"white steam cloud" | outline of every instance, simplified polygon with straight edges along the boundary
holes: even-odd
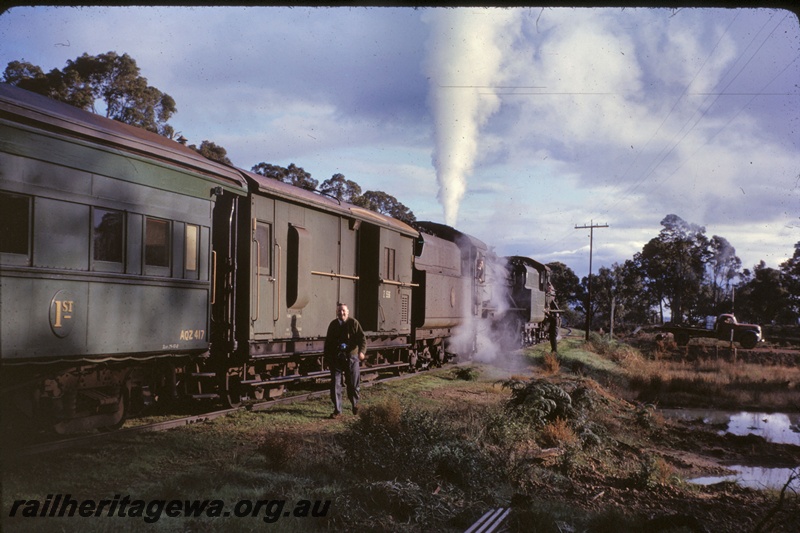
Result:
[[[474,357],[475,361],[490,363],[498,362],[498,358],[505,358],[511,351],[521,348],[514,341],[513,332],[505,328],[493,329],[491,320],[474,317],[470,327],[475,329],[476,341],[476,351]],[[509,288],[507,283],[508,273],[504,264],[500,258],[489,256],[486,260],[486,285],[482,293],[483,306],[491,309],[495,318],[501,317],[508,311],[510,302],[507,298]]]
[[[520,349],[519,324],[503,319],[513,303],[509,298],[508,272],[504,258],[497,258],[492,251],[483,255],[485,262],[484,283],[473,286],[474,281],[468,274],[462,278],[462,294],[467,295],[461,302],[461,322],[455,329],[449,341],[452,352],[467,356],[475,361],[508,368],[514,358],[513,353]]]
[[[511,45],[517,32],[513,30],[519,16],[511,9],[443,9],[426,11],[421,19],[430,25],[430,36],[427,43],[429,53],[424,67],[430,83],[429,104],[433,114],[435,143],[433,159],[439,185],[438,198],[443,207],[445,223],[454,227],[457,221],[460,203],[466,191],[468,175],[472,172],[479,149],[479,129],[499,109],[500,103],[496,90],[503,80],[504,55]]]

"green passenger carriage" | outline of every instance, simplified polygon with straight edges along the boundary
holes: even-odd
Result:
[[[0,355],[4,394],[23,414],[48,419],[56,430],[65,432],[119,424],[133,392],[141,399],[159,393],[137,363],[165,361],[163,371],[172,373],[178,359],[207,353],[212,269],[211,256],[212,209],[218,194],[244,194],[246,190],[241,175],[165,138],[2,84],[0,88],[0,311]]]

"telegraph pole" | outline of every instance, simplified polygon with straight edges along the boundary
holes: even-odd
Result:
[[[593,224],[591,220],[589,225],[575,226],[575,229],[590,229],[590,257],[589,264],[588,287],[588,299],[586,313],[586,329],[585,338],[588,342],[592,315],[591,307],[592,293],[592,261],[593,239],[593,229],[598,228],[605,228],[609,227],[608,224],[598,225]]]

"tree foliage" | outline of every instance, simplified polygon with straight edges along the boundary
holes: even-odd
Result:
[[[251,168],[251,171],[266,177],[302,188],[311,191],[315,191],[319,182],[312,178],[310,173],[292,163],[286,168],[270,164],[264,162],[260,162]]]
[[[354,203],[360,197],[362,189],[356,182],[346,179],[343,174],[337,173],[327,180],[323,181],[320,187],[320,193],[333,197],[340,201]]]
[[[653,318],[653,309],[657,307],[646,289],[645,277],[637,264],[632,260],[627,260],[621,265],[615,262],[611,268],[601,267],[597,275],[593,276],[592,286],[593,290],[592,307],[593,328],[607,327],[611,324],[612,310],[615,326],[627,323],[643,324],[651,322]],[[583,281],[584,291],[589,282],[585,277]]]
[[[209,159],[233,166],[231,160],[227,157],[227,153],[226,149],[208,140],[204,140],[201,144],[199,148],[194,145],[190,145],[189,147]]]
[[[645,284],[654,296],[654,300],[660,302],[665,300],[671,311],[672,320],[676,322],[695,319],[698,300],[705,273],[707,260],[710,255],[708,239],[705,235],[705,228],[687,222],[678,216],[671,213],[660,222],[663,228],[657,237],[650,240],[634,258],[640,266],[645,279]]]
[[[343,202],[347,202],[370,210],[375,211],[408,223],[413,223],[416,219],[412,211],[390,194],[380,191],[367,191],[362,194],[361,188],[356,182],[349,180],[340,172],[323,182],[319,188],[319,192]],[[312,191],[317,190],[318,181],[302,168],[292,163],[287,168],[262,162],[252,167],[251,171],[263,176],[300,187]]]
[[[353,204],[387,215],[407,223],[413,223],[416,219],[412,211],[400,202],[393,196],[384,192],[378,191],[366,191],[364,194],[354,199]]]
[[[654,312],[662,322],[667,309],[673,322],[701,323],[705,317],[735,311],[740,320],[762,323],[796,323],[800,317],[800,242],[795,244],[793,256],[781,264],[779,269],[770,268],[762,261],[752,269],[744,269],[735,249],[726,238],[716,235],[708,238],[703,227],[687,222],[673,214],[660,221],[663,227],[659,234],[644,245],[641,251],[623,263],[601,268],[592,281],[593,329],[610,326],[612,300],[615,325],[653,322]],[[579,304],[571,299],[570,304],[586,307],[586,292],[588,280],[583,278],[580,291],[561,289],[578,296]],[[555,283],[559,283],[559,268],[552,265]]]
[[[794,246],[794,252],[791,258],[780,265],[782,280],[788,292],[788,304],[791,316],[800,317],[800,240]]]
[[[126,54],[119,55],[111,51],[93,56],[85,53],[74,60],[69,60],[62,70],[54,69],[45,74],[40,67],[27,62],[13,61],[7,64],[3,77],[5,82],[93,112],[98,113],[102,103],[106,117],[170,137],[175,133],[168,121],[177,110],[175,101],[171,96],[149,85],[147,79],[141,76],[135,60]]]
[[[564,309],[570,306],[578,306],[582,301],[582,294],[583,290],[578,277],[568,266],[561,262],[551,262],[546,265],[551,271],[550,279],[556,294],[556,301],[559,308]]]
[[[751,273],[747,271],[746,275],[748,279],[736,292],[735,302],[737,315],[746,320],[768,323],[788,323],[797,320],[798,315],[797,308],[798,292],[792,292],[792,287],[796,287],[797,280],[790,275],[785,276],[782,270],[767,267],[762,260]],[[793,261],[794,257],[788,261],[784,265]]]
[[[707,273],[709,282],[710,298],[710,305],[709,314],[718,314],[724,310],[720,308],[731,293],[734,280],[738,277],[742,264],[740,259],[736,255],[734,247],[723,237],[714,235],[709,243],[709,255],[707,263]]]

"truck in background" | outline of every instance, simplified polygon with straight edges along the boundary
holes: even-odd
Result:
[[[668,323],[658,328],[662,331],[672,334],[678,346],[684,346],[688,344],[691,338],[710,338],[730,342],[738,342],[744,349],[751,349],[757,346],[759,342],[764,342],[760,325],[738,323],[733,314],[721,314],[717,318],[712,329],[694,327],[678,324]]]

